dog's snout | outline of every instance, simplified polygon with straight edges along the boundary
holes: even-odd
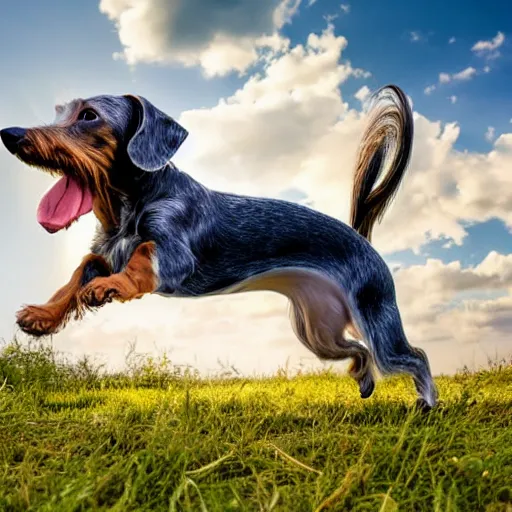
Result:
[[[16,127],[7,128],[0,131],[0,136],[5,146],[12,154],[16,154],[19,144],[24,137],[26,132],[26,130],[22,128]]]

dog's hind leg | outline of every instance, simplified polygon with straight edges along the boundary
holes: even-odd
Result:
[[[366,284],[355,295],[355,304],[352,311],[356,318],[356,322],[372,352],[373,358],[379,371],[385,375],[404,373],[411,375],[414,381],[416,389],[420,397],[417,403],[422,409],[430,409],[436,404],[438,395],[435,383],[432,376],[429,361],[424,351],[409,344],[404,331],[393,288],[382,289],[374,284]]]
[[[351,320],[351,314],[344,293],[335,281],[317,272],[299,268],[287,268],[269,271],[253,277],[236,286],[233,291],[248,291],[263,290],[274,291],[286,296],[290,301],[292,326],[299,340],[321,360],[340,360],[352,358],[349,373],[359,385],[361,397],[366,398],[372,395],[375,385],[372,367],[372,358],[367,348],[358,342],[345,338],[345,330],[355,330]]]
[[[322,279],[312,279],[310,275],[297,280],[289,295],[291,311],[292,326],[299,340],[322,360],[341,360],[350,358],[349,374],[359,385],[361,398],[367,398],[371,396],[375,387],[375,382],[372,367],[372,359],[369,350],[358,342],[345,338],[345,331],[353,327],[351,320],[350,310],[341,290],[331,281],[326,282]]]
[[[79,290],[88,282],[98,276],[106,276],[110,274],[108,263],[100,255],[90,254],[84,258],[79,266],[73,273],[69,282],[58,290],[45,304],[26,306],[17,313],[17,322],[22,331],[33,336],[44,336],[53,334],[63,327],[72,316],[80,317],[83,312],[77,297]]]

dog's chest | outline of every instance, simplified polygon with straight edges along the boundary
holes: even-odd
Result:
[[[120,272],[126,265],[137,246],[140,242],[140,238],[134,234],[117,238],[111,243],[105,256],[115,273]]]
[[[141,239],[137,232],[136,225],[131,217],[126,217],[116,232],[108,234],[101,230],[97,235],[95,247],[95,252],[102,255],[107,261],[111,267],[113,272],[117,273],[123,270],[137,246],[141,243]]]

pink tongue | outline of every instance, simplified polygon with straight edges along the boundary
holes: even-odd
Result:
[[[39,205],[37,213],[37,220],[48,232],[53,233],[67,227],[81,216],[91,211],[93,207],[93,198],[90,190],[86,187],[81,187],[76,180],[68,177],[62,177],[44,196]]]

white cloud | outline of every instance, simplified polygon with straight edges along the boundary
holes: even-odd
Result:
[[[451,76],[453,80],[458,80],[462,81],[469,80],[475,76],[476,74],[476,69],[472,67],[469,67]]]
[[[359,89],[355,94],[355,98],[362,102],[363,102],[370,96],[371,92],[369,88],[365,85]]]
[[[502,32],[498,32],[496,36],[491,40],[481,40],[475,43],[471,49],[478,55],[484,57],[488,59],[492,59],[497,58],[500,54],[498,50],[503,44],[505,40],[505,36]]]
[[[456,97],[458,96],[453,95],[449,97],[450,102],[453,104],[455,104],[456,103],[458,98]]]
[[[321,36],[310,34],[306,45],[298,45],[290,49],[286,54],[270,59],[264,74],[250,77],[242,88],[232,96],[222,100],[214,108],[187,111],[179,119],[190,130],[190,159],[183,163],[216,186],[236,187],[239,191],[250,187],[261,192],[278,191],[277,187],[287,179],[290,186],[298,185],[291,182],[294,176],[286,173],[298,173],[308,162],[308,158],[317,154],[315,149],[330,132],[338,119],[348,112],[348,107],[342,102],[338,88],[350,76],[368,76],[364,71],[353,68],[349,63],[339,64],[340,55],[347,43],[346,38],[335,36],[331,25]],[[209,137],[204,137],[205,132],[210,132]],[[240,174],[240,164],[245,169]],[[243,121],[250,118],[250,123]]]
[[[508,341],[511,326],[510,315],[512,308],[512,254],[502,255],[493,251],[476,267],[463,268],[458,260],[444,265],[440,260],[428,260],[425,265],[417,265],[395,271],[395,279],[399,304],[405,324],[408,328],[409,336],[416,339],[421,339],[427,347],[429,342],[456,342],[462,352],[465,346],[493,339],[501,348],[501,355],[510,354],[512,347]],[[439,349],[444,350],[443,343]]]
[[[447,83],[451,81],[451,75],[447,73],[440,73],[439,76],[439,83]]]
[[[364,120],[360,112],[349,109],[339,94],[338,88],[348,76],[357,74],[353,68],[337,63],[346,42],[328,30],[321,36],[311,36],[307,45],[291,48],[286,55],[273,58],[265,74],[249,78],[244,87],[212,109],[185,112],[180,120],[191,130],[190,158],[183,158],[184,167],[193,169],[195,174],[213,185],[239,191],[278,195],[282,182],[305,191],[316,208],[342,219],[347,219],[352,168]],[[446,236],[461,245],[466,233],[463,223],[483,221],[497,216],[512,227],[512,179],[506,171],[512,164],[512,136],[503,135],[496,140],[493,150],[486,154],[458,152],[453,147],[458,138],[460,129],[456,123],[440,124],[415,113],[415,141],[410,169],[399,194],[374,236],[377,248],[387,253],[408,248],[418,251],[428,239]],[[339,200],[343,193],[347,194],[345,200]]]
[[[436,85],[435,84],[431,84],[433,85],[428,86],[424,89],[424,93],[427,95],[429,95],[436,89]]]
[[[485,134],[485,138],[490,142],[492,142],[495,138],[495,129],[493,126],[489,126]]]
[[[327,24],[333,24],[331,23],[339,17],[339,15],[337,14],[326,14],[328,15],[323,15],[323,19],[325,20]]]
[[[505,39],[503,33],[498,32],[497,36],[490,41],[479,41],[472,47],[472,51],[481,56],[484,56],[488,59],[496,58],[499,54],[497,50],[503,43]],[[446,84],[451,82],[464,81],[468,81],[474,78],[477,74],[477,71],[474,67],[470,66],[460,71],[452,74],[444,72],[440,73],[438,81],[439,84]],[[430,94],[433,90],[433,85],[424,90],[425,94]],[[487,64],[482,71],[485,73],[489,73],[491,69]],[[456,41],[455,37],[451,37],[448,42],[452,44]],[[410,33],[413,34],[418,37],[418,33]]]
[[[141,62],[156,63],[170,63],[177,62],[187,66],[201,66],[207,76],[224,75],[234,70],[242,73],[257,60],[262,49],[267,46],[268,36],[275,36],[277,32],[297,11],[301,0],[263,0],[256,2],[244,0],[224,6],[204,0],[100,0],[99,10],[115,22],[123,51],[115,56],[126,60],[128,64],[133,65]]]
[[[343,2],[340,6],[341,10],[346,14],[348,14],[349,13],[351,8],[349,4],[343,4]]]
[[[413,42],[417,42],[421,40],[422,38],[421,34],[417,31],[411,31],[410,34],[410,41]]]
[[[395,280],[400,291],[401,300],[410,319],[422,318],[426,320],[441,308],[447,310],[453,307],[453,299],[461,292],[490,291],[507,291],[512,288],[512,254],[504,255],[491,251],[483,261],[474,267],[463,268],[458,260],[446,264],[437,259],[430,259],[423,265],[415,265],[398,270],[395,275]],[[423,290],[426,295],[418,294],[416,290]]]
[[[441,73],[439,75],[439,83],[442,84],[448,83],[452,81],[467,81],[472,79],[476,75],[477,71],[474,67],[468,67],[455,74]]]

